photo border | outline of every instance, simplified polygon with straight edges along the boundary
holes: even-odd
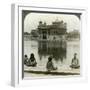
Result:
[[[11,22],[12,26],[11,25],[12,33],[11,32],[12,41],[11,39],[12,43],[11,41],[12,47],[12,51],[11,60],[12,58],[11,65],[11,82],[12,86],[25,86],[29,85],[33,82],[36,83],[39,79],[43,79],[45,80],[44,78],[42,78],[36,79],[35,77],[35,81],[33,80],[32,82],[32,78],[28,80],[22,79],[22,66],[23,68],[22,63],[22,59],[23,53],[22,55],[23,50],[22,52],[23,48],[22,50],[23,40],[22,26],[21,22],[22,24],[22,11],[23,9],[28,10],[37,10],[53,12],[52,11],[58,12],[56,11],[61,12],[72,12],[79,13],[83,14],[81,16],[81,40],[80,45],[81,49],[80,52],[80,56],[82,60],[81,64],[80,65],[84,66],[80,68],[82,68],[82,72],[79,72],[83,74],[79,77],[74,77],[75,78],[73,81],[73,77],[68,78],[64,77],[65,78],[58,78],[59,79],[61,83],[64,82],[64,83],[67,82],[65,83],[70,82],[77,82],[81,81],[80,82],[84,81],[84,83],[87,79],[87,78],[86,74],[85,74],[87,70],[86,69],[86,64],[84,63],[88,63],[84,61],[82,56],[83,56],[81,52],[83,52],[83,47],[82,42],[83,42],[82,38],[83,40],[83,35],[82,31],[86,29],[86,9],[80,8],[67,8],[69,7],[65,8],[61,7],[62,8],[45,7],[39,7],[26,5],[20,4],[12,4],[11,11],[12,11],[11,20],[12,18]],[[55,79],[53,80],[58,79],[56,78],[54,78],[56,76],[52,77]],[[50,77],[49,78],[47,77],[46,76],[46,80],[49,79]],[[28,7],[30,8],[27,8]]]

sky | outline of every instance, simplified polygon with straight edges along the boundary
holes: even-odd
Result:
[[[31,13],[27,14],[27,15],[24,20],[24,32],[29,32],[30,33],[32,29],[36,29],[39,23],[39,21],[46,22],[48,26],[49,25],[53,23],[52,22],[56,21],[58,18],[59,21],[63,20],[66,24],[67,22],[67,32],[69,32],[75,30],[79,30],[80,32],[80,20],[77,16],[73,15],[65,14],[57,14],[43,13]]]

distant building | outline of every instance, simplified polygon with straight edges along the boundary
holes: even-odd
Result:
[[[38,37],[38,31],[36,30],[32,30],[30,34],[31,34],[32,37]]]
[[[67,33],[67,39],[70,40],[80,39],[80,32],[78,30],[74,30],[72,31]]]
[[[46,40],[58,40],[65,39],[65,34],[67,31],[67,24],[62,21],[59,21],[57,20],[53,22],[52,23],[51,25],[47,25],[46,22],[42,23],[44,22],[40,21],[38,27],[39,39]]]
[[[28,32],[24,32],[24,35],[30,35],[30,33]]]

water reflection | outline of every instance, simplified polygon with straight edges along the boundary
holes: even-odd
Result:
[[[65,60],[66,57],[67,45],[66,41],[62,42],[56,41],[38,41],[38,52],[40,59],[41,60],[42,60],[42,56],[46,57],[47,56],[52,56],[53,57],[55,61],[61,60],[62,63],[64,58]]]
[[[46,71],[46,65],[48,61],[48,57],[51,56],[53,56],[53,60],[54,66],[58,68],[57,72],[71,72],[75,73],[73,72],[79,73],[80,71],[80,69],[74,69],[74,70],[70,68],[70,67],[74,53],[77,53],[77,57],[80,63],[80,41],[68,41],[64,42],[52,41],[44,41],[28,40],[24,40],[24,56],[25,54],[29,57],[31,53],[34,53],[37,63],[37,67],[33,68],[34,67],[28,67],[24,66],[24,70],[31,69],[31,70],[40,71]],[[31,75],[33,76],[37,76],[37,74],[33,74],[29,73],[31,74],[27,73],[24,73],[25,78],[26,77],[30,77]]]

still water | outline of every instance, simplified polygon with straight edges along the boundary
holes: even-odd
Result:
[[[45,71],[46,70],[46,66],[48,59],[49,56],[52,56],[53,58],[53,62],[55,67],[58,67],[58,71],[62,71],[65,72],[63,71],[67,72],[70,71],[75,72],[79,72],[79,69],[75,70],[73,70],[69,67],[71,63],[71,61],[73,57],[74,53],[77,53],[77,57],[79,60],[80,63],[80,42],[79,40],[71,41],[60,42],[56,41],[40,41],[28,40],[24,40],[24,55],[27,54],[29,59],[31,53],[34,53],[37,63],[37,67],[33,68],[35,67],[29,67],[29,68],[25,66],[24,65],[24,70],[27,69],[32,69],[32,70],[34,69],[38,71],[38,70],[41,71],[39,70],[43,71],[43,70]],[[27,77],[33,76],[37,76],[36,74],[32,74],[24,73],[24,76]]]

